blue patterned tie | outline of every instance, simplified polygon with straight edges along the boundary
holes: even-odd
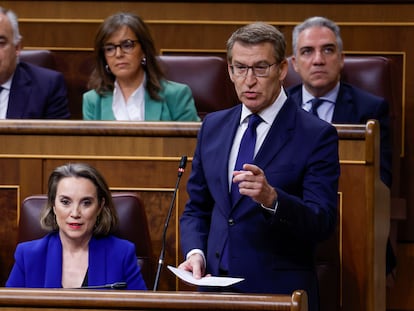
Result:
[[[324,101],[323,99],[315,97],[311,101],[312,106],[310,112],[314,115],[319,117],[317,110],[318,108]]]
[[[235,166],[235,170],[243,170],[243,164],[248,163],[252,163],[254,157],[254,153],[256,141],[256,129],[259,124],[263,121],[261,117],[257,114],[253,114],[249,116],[248,126],[245,132],[242,137],[236,162]],[[238,184],[232,183],[231,190],[232,203],[234,204],[240,196]]]

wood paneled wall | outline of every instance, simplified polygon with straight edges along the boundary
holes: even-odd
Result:
[[[345,50],[355,52],[390,52],[405,53],[405,66],[403,86],[404,98],[403,105],[405,153],[401,155],[402,159],[401,194],[406,200],[407,208],[407,220],[399,223],[398,265],[396,283],[387,294],[389,309],[410,310],[414,304],[414,290],[409,285],[414,277],[414,206],[414,151],[411,143],[414,139],[414,49],[414,4],[325,4],[253,3],[211,3],[119,1],[18,1],[2,1],[1,5],[12,9],[19,15],[21,30],[26,48],[44,48],[54,50],[68,50],[75,51],[91,49],[94,35],[97,27],[104,17],[121,10],[134,11],[143,17],[149,24],[159,51],[200,51],[209,52],[222,51],[231,32],[241,25],[258,20],[266,21],[280,27],[290,44],[291,38],[291,29],[298,23],[311,15],[321,15],[335,20],[341,27]]]

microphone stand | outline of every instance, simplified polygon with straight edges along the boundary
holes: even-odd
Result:
[[[182,156],[180,162],[180,164],[178,170],[178,174],[175,187],[174,190],[173,195],[169,208],[165,222],[163,232],[162,239],[162,243],[161,250],[158,262],[158,266],[156,276],[154,283],[153,291],[157,290],[160,277],[160,274],[164,263],[166,240],[166,235],[168,226],[171,216],[175,201],[179,185],[182,175],[184,172],[187,160],[187,156]]]

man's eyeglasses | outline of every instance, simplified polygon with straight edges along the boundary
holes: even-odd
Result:
[[[132,52],[136,45],[139,40],[128,40],[130,39],[123,41],[119,44],[107,44],[103,46],[103,50],[106,56],[114,56],[116,53],[118,47],[120,48],[122,52],[128,54]]]
[[[236,65],[230,65],[231,70],[234,75],[238,77],[246,77],[248,73],[249,69],[251,69],[254,76],[259,77],[265,77],[269,76],[270,68],[272,66],[277,64],[278,63],[274,63],[272,64],[265,64],[250,66],[240,64]]]

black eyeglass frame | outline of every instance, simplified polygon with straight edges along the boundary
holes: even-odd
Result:
[[[229,65],[230,69],[231,67],[232,74],[238,77],[247,77],[249,70],[250,69],[251,69],[254,76],[259,77],[268,77],[270,73],[270,68],[275,65],[279,64],[280,63],[276,62],[272,64],[266,64],[249,66],[241,64],[237,65]],[[246,71],[246,72],[241,74],[234,71],[236,67],[236,71],[241,69]],[[258,74],[256,70],[265,70],[264,74],[263,72]]]
[[[115,55],[118,47],[120,48],[122,52],[127,54],[131,53],[139,41],[138,39],[134,40],[128,39],[123,41],[118,44],[105,44],[102,48],[103,51],[105,55],[110,57]]]

